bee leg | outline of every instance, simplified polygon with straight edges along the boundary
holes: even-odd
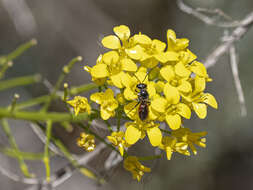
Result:
[[[137,107],[140,103],[139,101],[126,115],[127,115]]]

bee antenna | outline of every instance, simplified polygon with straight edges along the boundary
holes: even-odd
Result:
[[[134,77],[140,82],[138,83],[142,83],[136,75],[134,73]]]
[[[149,73],[148,71],[146,75],[145,76],[145,77],[142,82],[143,83],[147,77]]]
[[[155,67],[154,67],[148,71],[143,81],[141,82],[143,83],[147,77],[148,75]]]

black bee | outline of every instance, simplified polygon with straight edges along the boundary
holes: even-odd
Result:
[[[138,102],[136,106],[140,104],[138,111],[139,117],[143,122],[146,118],[147,118],[149,109],[149,95],[147,91],[147,85],[143,83],[138,83],[136,87],[139,89],[138,98]]]
[[[144,82],[148,74],[147,72],[147,74],[142,82],[134,75],[140,83],[136,85],[136,88],[139,90],[135,92],[138,92],[138,103],[127,113],[129,113],[134,109],[140,104],[139,109],[138,107],[138,112],[139,118],[143,121],[148,117],[149,107],[150,102],[149,101],[149,95],[147,90],[147,86]]]

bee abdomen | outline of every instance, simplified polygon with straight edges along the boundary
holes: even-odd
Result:
[[[139,110],[138,114],[139,112],[139,117],[142,121],[146,119],[148,115],[148,106],[146,102],[142,102],[139,107],[139,108],[138,112]]]

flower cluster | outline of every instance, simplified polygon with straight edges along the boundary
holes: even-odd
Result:
[[[100,92],[91,95],[90,100],[100,105],[100,115],[103,120],[107,120],[111,118],[116,117],[119,121],[126,120],[124,127],[118,127],[116,132],[115,130],[107,139],[118,149],[120,153],[125,159],[124,164],[125,168],[133,173],[134,177],[139,181],[144,172],[151,171],[138,163],[138,158],[126,155],[124,150],[147,136],[152,146],[157,147],[165,151],[168,160],[170,160],[173,152],[177,152],[181,154],[189,156],[191,150],[195,155],[197,152],[193,144],[197,145],[201,147],[205,147],[205,138],[206,132],[194,133],[182,125],[184,119],[190,119],[193,111],[201,119],[205,118],[207,114],[207,105],[217,109],[218,106],[214,96],[209,93],[205,92],[206,83],[212,81],[208,74],[204,65],[195,59],[198,57],[188,49],[189,44],[189,40],[185,38],[178,38],[173,30],[167,30],[167,43],[151,38],[144,34],[140,33],[132,36],[128,27],[124,25],[113,27],[114,35],[105,36],[102,40],[103,46],[110,50],[105,53],[98,56],[95,66],[91,67],[85,65],[84,70],[90,73],[93,82],[100,86]],[[76,113],[84,109],[89,110],[88,106],[82,107],[72,103]],[[164,121],[167,125],[161,125]]]
[[[80,134],[80,138],[78,138],[77,143],[78,146],[84,149],[89,152],[93,151],[95,148],[96,147],[95,142],[94,136],[83,132]]]
[[[147,167],[146,167],[139,162],[137,157],[133,156],[128,156],[124,161],[124,168],[132,173],[133,178],[138,180],[139,182],[141,179],[141,178],[144,174],[144,172],[151,172],[151,169]]]

